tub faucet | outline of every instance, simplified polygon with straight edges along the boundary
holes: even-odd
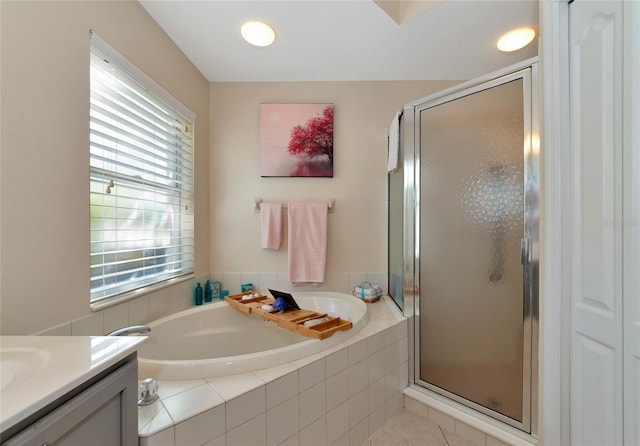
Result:
[[[151,331],[150,327],[143,325],[135,325],[118,329],[112,332],[107,334],[107,336],[125,336],[130,334],[139,333],[147,333]]]

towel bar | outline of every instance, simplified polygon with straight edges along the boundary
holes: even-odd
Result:
[[[327,202],[328,209],[330,213],[334,211],[335,203],[335,199],[333,198],[329,198]],[[261,198],[255,198],[255,205],[254,210],[257,214],[258,213],[260,212],[260,205],[263,201],[263,199]],[[287,203],[281,203],[284,208],[288,207]]]

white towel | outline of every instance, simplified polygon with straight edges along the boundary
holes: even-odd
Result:
[[[325,281],[327,238],[327,221],[328,211],[327,202],[321,203],[289,203],[288,208],[288,278],[290,283],[321,283]]]
[[[389,130],[388,141],[388,163],[387,168],[388,172],[396,170],[398,166],[399,145],[400,127],[400,112],[395,114],[395,115],[390,124]]]
[[[379,285],[369,285],[368,287],[356,286],[354,289],[353,294],[360,297],[376,297],[380,296],[382,291]]]
[[[261,219],[261,234],[262,248],[267,249],[279,250],[281,243],[282,225],[281,227],[282,203],[268,203],[262,202],[260,203]]]

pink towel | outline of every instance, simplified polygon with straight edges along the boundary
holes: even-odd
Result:
[[[288,262],[288,278],[290,283],[321,283],[325,281],[327,234],[327,222],[328,208],[326,203],[288,203],[288,251],[289,255]]]
[[[279,250],[281,243],[282,228],[281,223],[282,207],[281,203],[265,203],[260,203],[261,217],[261,234],[262,248],[268,249]]]

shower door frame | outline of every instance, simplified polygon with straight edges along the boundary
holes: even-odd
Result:
[[[540,145],[538,91],[538,62],[537,57],[404,105],[402,131],[404,138],[404,165],[405,171],[404,214],[404,284],[405,290],[404,313],[410,321],[409,354],[409,382],[422,388],[443,396],[485,415],[536,436],[538,425],[538,362],[539,272],[539,234],[540,204],[539,163]],[[523,264],[523,418],[520,422],[420,379],[420,181],[421,167],[420,152],[421,130],[421,111],[518,79],[523,79],[523,131],[524,181],[524,226],[521,253]]]

